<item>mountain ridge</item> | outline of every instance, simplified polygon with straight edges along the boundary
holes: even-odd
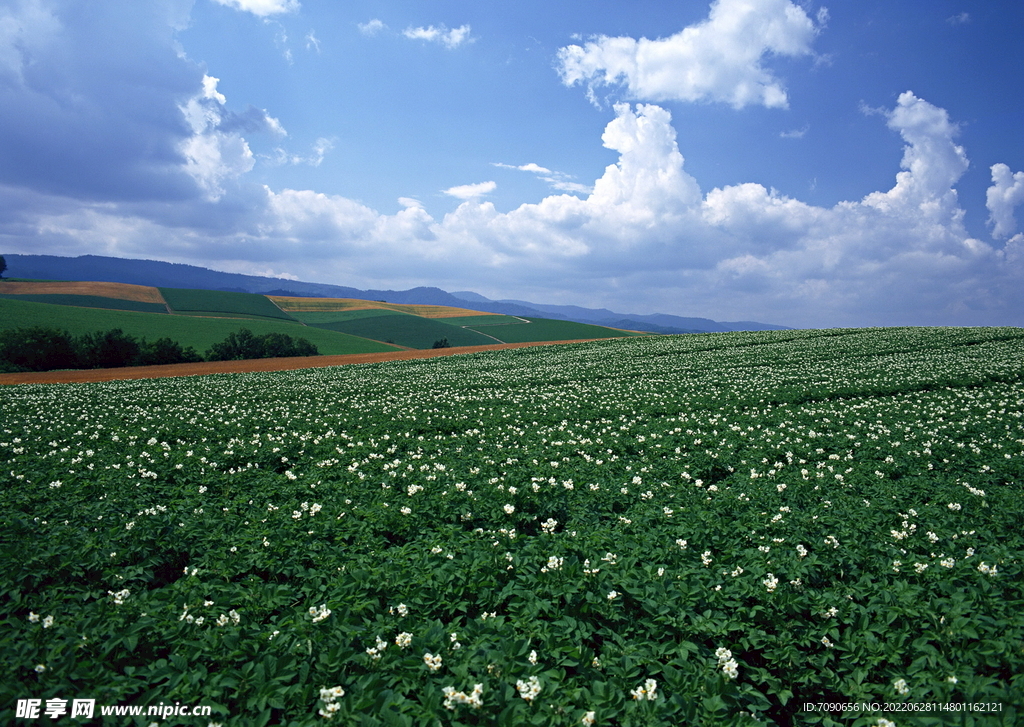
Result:
[[[448,292],[436,287],[421,286],[404,291],[384,290],[363,290],[346,286],[216,271],[188,264],[90,255],[71,257],[45,255],[5,254],[9,277],[110,282],[152,286],[232,291],[282,296],[348,298],[407,304],[423,304],[462,307],[469,303],[477,310],[514,316],[548,318],[594,324],[628,330],[662,333],[684,333],[765,330],[788,330],[788,327],[751,321],[720,322],[705,318],[676,316],[669,314],[624,314],[605,309],[593,309],[570,305],[548,305],[513,299],[493,300],[471,291]]]

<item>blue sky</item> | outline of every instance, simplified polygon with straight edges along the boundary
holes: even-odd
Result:
[[[519,2],[329,2],[310,0],[105,0],[0,0],[0,252],[110,255],[184,262],[224,270],[371,288],[439,287],[507,298],[809,327],[884,325],[1024,325],[1024,7],[1018,2],[793,2],[786,0]]]

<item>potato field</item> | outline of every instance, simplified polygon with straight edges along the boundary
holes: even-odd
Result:
[[[675,727],[679,725],[1019,725],[1024,709],[1024,329],[899,328],[644,337],[345,367],[93,384],[7,386],[0,393],[0,724],[348,725],[418,727],[443,725]],[[78,698],[104,705],[208,705],[211,716],[74,716],[69,705]],[[37,720],[19,713],[30,698],[41,702]]]

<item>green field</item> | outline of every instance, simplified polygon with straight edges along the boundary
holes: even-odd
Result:
[[[0,298],[58,305],[106,309],[158,313],[167,313],[166,307],[160,304],[96,296],[64,294],[0,294]]]
[[[288,312],[291,316],[308,325],[320,325],[330,323],[344,322],[364,318],[373,318],[388,315],[409,315],[407,314],[399,313],[386,309],[374,308],[372,309],[360,309],[341,311],[312,311]]]
[[[209,717],[165,723],[205,726],[512,727],[787,727],[801,725],[856,727],[1019,727],[1024,713],[1024,329],[905,328],[651,336],[302,371],[68,385],[7,386],[0,415],[0,723],[18,725],[17,700],[94,699],[101,706],[208,705]],[[148,726],[154,719],[96,717],[101,724]]]
[[[516,343],[534,341],[548,341],[594,339],[623,336],[635,336],[644,334],[628,331],[619,331],[600,326],[568,321],[538,318],[528,318],[529,324],[525,325],[520,322],[504,325],[477,327],[479,331],[508,343]]]
[[[248,317],[258,317],[294,321],[293,317],[281,310],[264,295],[225,291],[169,288],[159,288],[161,294],[174,312],[191,314],[202,313],[227,315],[236,314]]]
[[[258,319],[196,318],[185,316],[73,307],[23,301],[10,298],[0,298],[0,329],[38,326],[65,329],[74,335],[119,328],[128,334],[153,341],[166,336],[201,353],[245,326],[258,335],[274,332],[307,339],[317,346],[322,355],[377,352],[395,350],[393,346],[323,329],[300,325],[282,320]]]
[[[439,322],[448,325],[463,327],[464,326],[478,327],[482,328],[486,326],[495,325],[501,325],[524,324],[524,321],[512,316],[500,315],[481,315],[477,316],[465,316],[434,319]]]
[[[451,346],[467,346],[490,345],[501,342],[478,332],[444,324],[435,319],[397,313],[385,312],[381,315],[360,317],[347,320],[324,323],[314,323],[310,325],[381,341],[388,341],[398,345],[416,349],[430,349],[436,341],[447,339]]]

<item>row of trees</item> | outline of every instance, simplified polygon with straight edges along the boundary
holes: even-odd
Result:
[[[46,371],[50,370],[108,368],[224,360],[319,355],[318,348],[307,340],[279,333],[256,335],[246,328],[231,334],[223,341],[212,346],[201,356],[190,346],[186,347],[166,337],[152,342],[137,338],[118,329],[73,336],[66,331],[41,327],[32,327],[0,331],[0,372]]]

